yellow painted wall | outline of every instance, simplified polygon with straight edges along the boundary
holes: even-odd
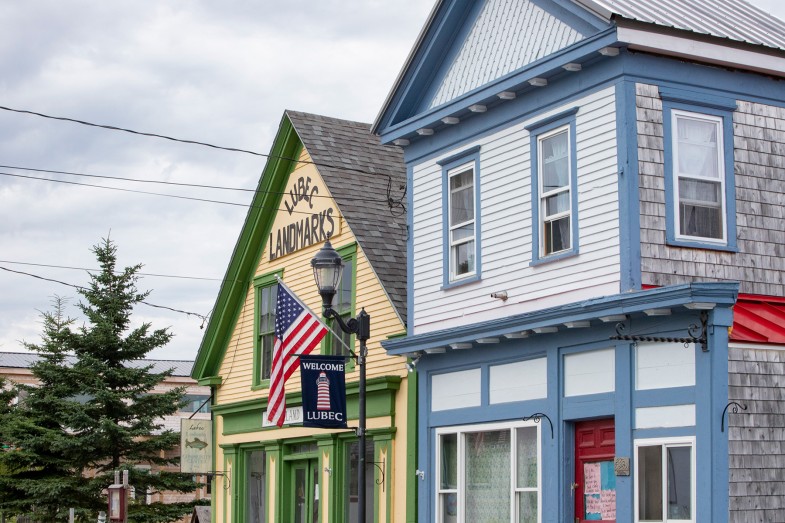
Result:
[[[389,336],[403,332],[404,326],[389,302],[381,284],[372,269],[360,245],[358,245],[356,277],[356,314],[362,306],[371,317],[371,338],[368,343],[367,375],[369,379],[379,376],[389,375],[406,376],[406,371],[403,358],[387,356],[379,342]],[[239,316],[239,320],[226,351],[219,373],[223,381],[217,392],[217,404],[224,404],[267,396],[267,390],[252,391],[254,315],[254,288],[252,282],[247,289],[245,304]],[[318,314],[321,310],[321,301],[313,276],[310,261],[323,244],[319,243],[269,262],[269,247],[265,249],[256,272],[257,276],[283,269],[283,279],[287,286],[309,307]],[[290,181],[301,176],[309,177],[327,190],[315,165],[301,162],[290,176]],[[356,241],[348,225],[341,216],[340,233],[331,239],[332,246],[337,249]],[[286,383],[287,391],[300,390],[300,378],[298,369]],[[347,382],[356,381],[359,375],[356,370],[347,374]],[[300,160],[311,161],[307,151],[303,151]],[[279,214],[287,214],[282,205]]]
[[[387,356],[379,342],[390,336],[402,333],[405,329],[371,267],[359,243],[357,249],[355,316],[363,306],[371,317],[371,338],[368,342],[367,379],[393,375],[403,378],[396,399],[396,415],[394,421],[390,416],[367,419],[367,429],[392,427],[397,422],[397,428],[390,450],[393,460],[387,467],[388,484],[390,489],[391,521],[405,521],[406,467],[406,383],[407,373],[403,358]],[[252,390],[253,377],[254,323],[254,285],[250,283],[247,290],[245,302],[219,370],[223,382],[216,389],[216,405],[223,405],[249,400],[267,398],[268,389]],[[317,292],[310,261],[324,243],[319,243],[271,261],[269,244],[265,249],[256,271],[256,277],[283,269],[283,281],[305,304],[318,314],[321,310],[321,299]],[[251,433],[223,435],[221,416],[217,415],[216,438],[216,465],[232,466],[230,455],[228,460],[220,446],[262,441],[280,440],[326,434],[331,431],[294,426]],[[218,478],[213,490],[216,516],[227,519],[214,518],[216,522],[229,523],[231,519],[228,506],[231,489]],[[290,176],[286,189],[301,176],[308,177],[320,187],[320,196],[330,196],[316,167],[308,163],[300,163]],[[336,250],[356,242],[350,227],[341,216],[341,223],[331,241]],[[301,390],[299,368],[286,383],[286,391],[293,392]],[[276,230],[279,225],[292,219],[281,203],[272,231]],[[320,488],[326,500],[330,476],[323,473]],[[358,370],[346,374],[347,383],[358,381]],[[268,509],[271,516],[278,496],[274,494]],[[335,202],[331,199],[315,204],[316,208],[330,202],[333,208],[337,209]],[[305,162],[311,161],[307,151],[303,151],[299,158]],[[269,487],[273,492],[282,487],[271,480]],[[387,499],[380,504],[387,510]],[[355,342],[354,350],[359,349],[359,343]]]

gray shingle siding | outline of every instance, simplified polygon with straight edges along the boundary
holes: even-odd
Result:
[[[406,172],[402,149],[396,146],[381,145],[379,137],[370,133],[370,124],[355,122],[295,111],[287,110],[286,113],[299,137],[318,169],[348,224],[391,300],[402,321],[406,322],[406,243],[407,239],[406,214],[403,207],[396,205],[391,208],[388,204],[388,186],[392,200],[403,199],[406,183]]]
[[[729,400],[744,404],[748,410],[728,414],[727,420],[729,444],[729,523],[766,522],[785,522],[785,351],[780,350],[729,348]]]
[[[782,198],[785,193],[785,108],[740,101],[733,116],[737,230],[729,232],[737,235],[738,253],[665,246],[665,200],[663,152],[662,106],[656,86],[637,84],[637,100],[642,284],[661,286],[709,280],[732,280],[741,282],[740,293],[785,296],[785,205]]]

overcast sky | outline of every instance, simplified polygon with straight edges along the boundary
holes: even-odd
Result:
[[[81,0],[6,0],[0,4],[0,106],[267,153],[285,108],[368,122],[375,118],[433,4],[432,0],[159,0],[154,2]],[[79,285],[89,281],[84,269],[97,267],[90,247],[109,235],[119,248],[119,266],[144,263],[143,273],[168,276],[145,276],[138,287],[152,290],[148,302],[202,315],[209,315],[252,196],[249,192],[191,188],[26,171],[18,167],[114,177],[255,189],[265,158],[95,128],[0,110],[0,267]],[[48,310],[54,294],[71,299],[70,315],[79,316],[74,304],[80,299],[72,287],[0,270],[0,351],[23,351],[22,341],[39,342],[41,310]],[[176,338],[149,356],[162,359],[194,359],[201,340],[200,318],[141,305],[135,311],[136,322],[149,321],[156,327],[170,327]],[[58,180],[230,202],[238,205],[217,204],[52,182]],[[779,0],[754,0],[756,4],[785,20],[785,4]],[[8,174],[44,178],[50,181],[13,177]]]

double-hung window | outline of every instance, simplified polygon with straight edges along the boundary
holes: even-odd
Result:
[[[677,224],[677,237],[686,239],[726,243],[725,180],[722,119],[716,116],[672,110],[673,179],[675,198],[678,208],[675,217]]]
[[[576,254],[578,250],[577,195],[576,116],[579,108],[573,108],[527,126],[531,139],[532,193],[533,224],[532,231],[532,263],[536,264]]]
[[[275,276],[281,276],[283,272],[279,271],[257,277],[254,281],[255,296],[254,353],[254,373],[253,386],[263,386],[270,377],[273,355],[276,304],[278,289],[278,281]]]
[[[541,519],[541,491],[540,438],[539,425],[517,423],[443,428],[437,431],[437,479],[436,520],[440,523],[468,523],[495,522],[538,523]]]
[[[355,273],[356,259],[356,243],[336,249],[342,258],[344,266],[340,282],[333,300],[333,308],[345,323],[353,316],[354,306]],[[331,334],[326,337],[326,345],[328,353],[336,355],[347,355],[352,347],[352,335],[342,331],[335,320],[332,320],[330,326],[335,334]]]
[[[470,163],[451,170],[448,175],[449,181],[449,235],[451,280],[456,280],[475,274],[475,191],[474,163]]]
[[[542,256],[548,256],[571,249],[571,193],[573,189],[571,185],[571,161],[569,128],[565,126],[540,137],[538,141],[538,150],[540,170],[539,176],[541,251]]]
[[[476,146],[438,162],[442,169],[443,189],[444,264],[443,288],[469,283],[480,279],[481,270],[480,255],[480,189],[479,185],[480,175],[480,147]]]
[[[736,236],[735,179],[733,161],[733,113],[736,109],[736,99],[659,86],[663,109],[664,159],[666,207],[666,238],[669,245],[736,251]]]
[[[672,439],[640,440],[635,442],[635,500],[636,522],[695,522],[695,451],[693,438],[676,438]]]

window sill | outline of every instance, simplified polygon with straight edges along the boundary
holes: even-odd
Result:
[[[548,264],[552,262],[558,261],[569,258],[577,257],[579,253],[577,249],[566,251],[545,257],[539,258],[534,258],[529,264],[529,266],[536,266]]]
[[[251,390],[255,391],[260,390],[269,389],[270,385],[270,381],[268,378],[267,380],[263,380],[260,382],[252,385]]]
[[[480,274],[475,274],[470,276],[453,281],[445,282],[441,288],[441,290],[446,290],[472,283],[482,280]]]
[[[674,247],[690,248],[730,252],[735,253],[739,252],[737,247],[734,245],[723,244],[707,242],[703,242],[695,240],[677,239],[667,239],[666,245]]]

